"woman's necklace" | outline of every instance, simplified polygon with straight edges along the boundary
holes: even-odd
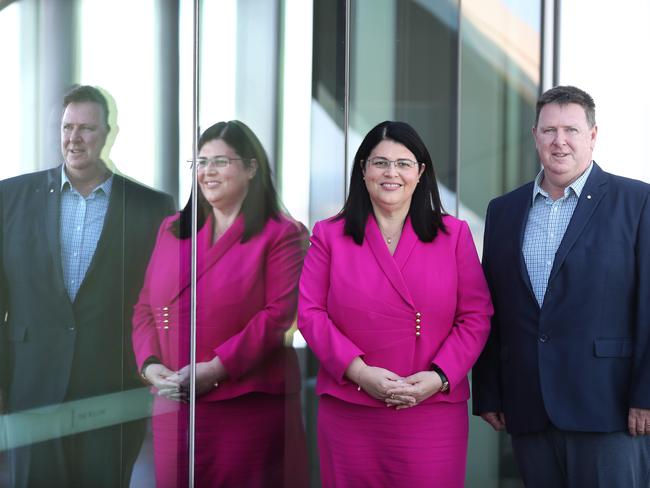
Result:
[[[397,232],[394,233],[389,235],[383,230],[381,226],[379,226],[380,231],[387,244],[390,245],[393,243],[393,240],[398,238],[401,234],[403,227],[403,222],[402,225]]]

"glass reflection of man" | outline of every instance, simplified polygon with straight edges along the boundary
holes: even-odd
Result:
[[[23,412],[36,408],[63,404],[62,408],[45,408],[52,416],[48,426],[57,434],[45,433],[45,440],[13,449],[10,456],[13,486],[82,487],[127,486],[144,434],[144,421],[119,422],[103,420],[116,414],[120,401],[100,403],[101,409],[78,400],[95,398],[140,386],[130,344],[130,325],[132,310],[142,283],[144,271],[161,219],[174,210],[171,196],[144,187],[110,171],[100,156],[110,131],[107,99],[96,87],[76,86],[64,97],[61,127],[61,148],[65,164],[52,169],[0,181],[0,395],[0,408],[7,413]],[[42,409],[24,415],[37,415]]]

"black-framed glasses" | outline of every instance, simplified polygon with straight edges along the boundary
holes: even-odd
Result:
[[[371,167],[381,171],[386,170],[390,168],[391,164],[395,167],[397,171],[406,171],[411,170],[418,167],[419,163],[415,161],[405,158],[394,160],[389,160],[385,158],[381,157],[374,157],[367,160]]]
[[[195,160],[188,160],[188,162],[193,163],[195,162],[197,166],[197,169],[208,169],[211,165],[218,169],[222,169],[227,167],[234,161],[240,161],[245,162],[250,161],[250,159],[238,158],[230,158],[226,156],[215,156],[210,158],[200,157]]]

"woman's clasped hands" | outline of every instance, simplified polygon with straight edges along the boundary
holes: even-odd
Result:
[[[401,379],[398,384],[388,389],[385,403],[389,406],[394,406],[397,410],[416,406],[442,389],[442,381],[438,373],[431,371],[422,371]]]
[[[436,372],[430,371],[421,371],[405,378],[387,369],[367,365],[361,358],[357,357],[352,362],[346,371],[346,376],[356,382],[360,388],[372,397],[384,402],[389,407],[394,407],[399,410],[415,406],[441,390],[442,380]]]
[[[190,366],[188,365],[177,371],[173,371],[162,364],[158,363],[154,363],[147,366],[144,372],[146,378],[157,390],[157,394],[170,400],[184,402],[189,401]],[[227,374],[223,365],[219,358],[215,357],[213,360],[206,362],[200,362],[196,363],[196,391],[197,397],[206,393],[217,387],[219,382],[226,378]]]

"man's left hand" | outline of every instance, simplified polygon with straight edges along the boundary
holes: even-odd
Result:
[[[629,408],[628,425],[629,431],[632,436],[643,435],[650,435],[650,409],[634,408]]]

